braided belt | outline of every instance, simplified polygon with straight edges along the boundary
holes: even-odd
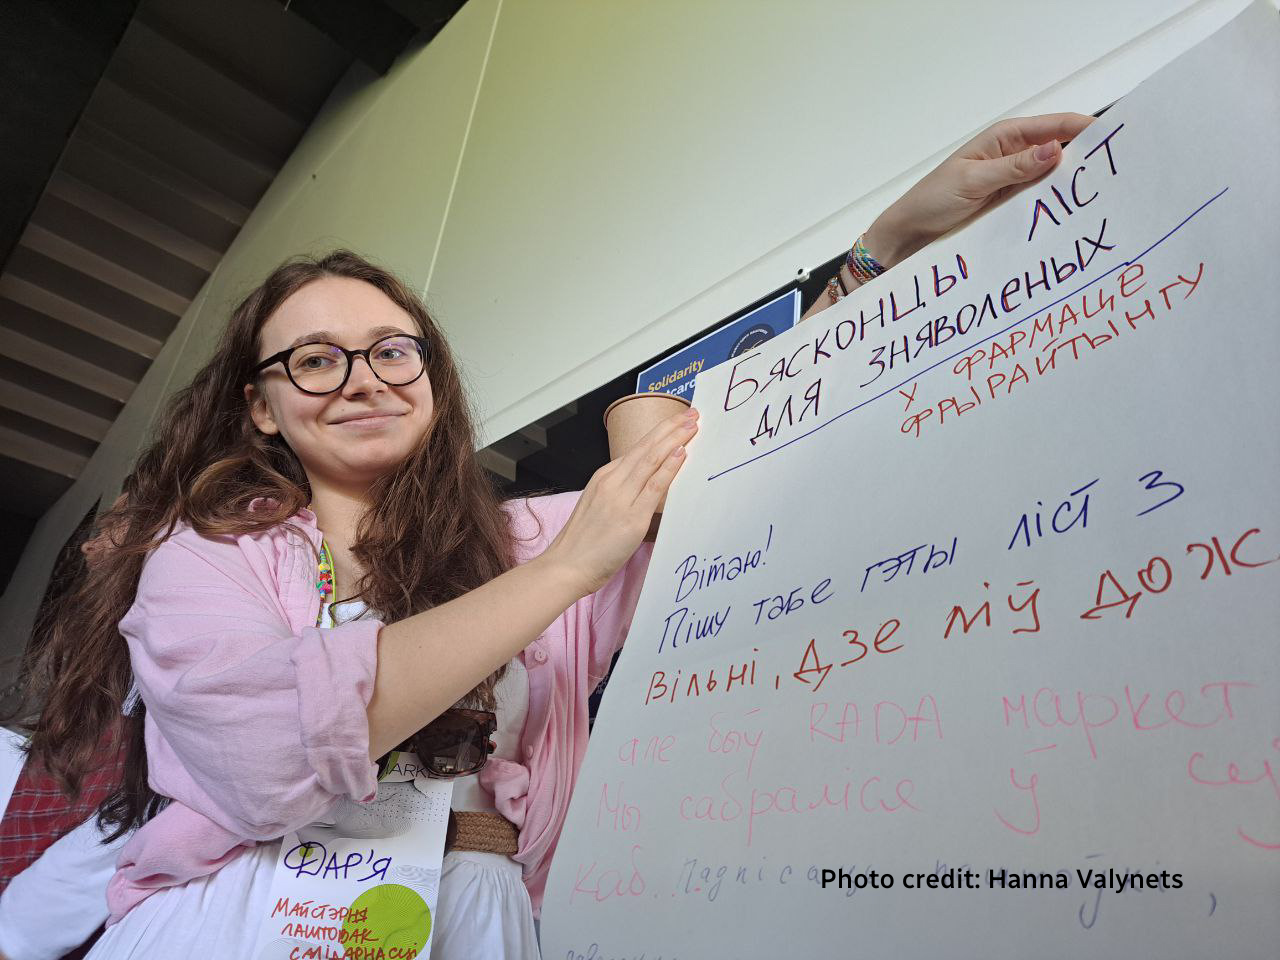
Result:
[[[484,852],[513,856],[517,852],[519,832],[515,825],[496,812],[456,811],[451,810],[447,830],[445,850]]]

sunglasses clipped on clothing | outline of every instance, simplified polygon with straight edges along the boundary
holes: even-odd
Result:
[[[404,749],[413,752],[420,762],[423,774],[433,779],[451,779],[476,773],[483,768],[489,756],[497,748],[492,738],[497,728],[497,716],[491,711],[455,707],[447,710],[405,743]],[[398,752],[393,751],[379,762],[379,777],[383,777],[394,764]]]

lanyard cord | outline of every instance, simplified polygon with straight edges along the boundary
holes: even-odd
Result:
[[[322,602],[328,601],[336,596],[336,580],[331,552],[326,541],[322,540],[317,567],[317,576],[316,587],[320,594]]]

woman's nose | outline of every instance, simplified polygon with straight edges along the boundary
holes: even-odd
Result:
[[[356,396],[378,391],[385,386],[373,371],[368,359],[363,356],[357,356],[351,359],[351,370],[343,391],[344,395]]]

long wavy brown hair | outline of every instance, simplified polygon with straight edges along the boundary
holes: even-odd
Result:
[[[132,682],[131,660],[117,626],[133,603],[145,557],[183,521],[207,536],[257,532],[286,522],[311,501],[308,480],[299,462],[282,438],[260,434],[251,420],[243,389],[259,356],[259,335],[266,321],[287,298],[307,284],[324,277],[350,277],[373,285],[411,315],[432,346],[427,366],[435,405],[430,427],[413,454],[374,484],[352,551],[367,572],[354,593],[389,623],[448,601],[500,575],[512,565],[511,536],[495,488],[476,460],[473,419],[451,351],[422,302],[394,275],[342,249],[320,258],[296,258],[280,266],[236,308],[211,359],[169,403],[161,424],[124,485],[124,495],[99,520],[99,536],[111,538],[105,552],[38,622],[24,662],[24,702],[44,707],[29,725],[29,753],[74,796],[87,772],[120,758],[103,756],[104,747],[126,750],[123,785],[100,807],[100,820],[119,834],[144,822],[164,803],[147,785],[142,703],[123,713]],[[483,681],[463,702],[492,709],[498,672]],[[268,497],[271,507],[248,510],[251,501]]]

